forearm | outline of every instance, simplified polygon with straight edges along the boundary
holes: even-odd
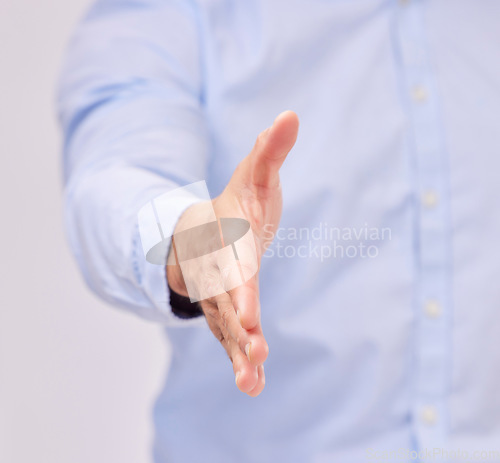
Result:
[[[201,82],[199,69],[198,40],[192,11],[175,3],[148,1],[138,10],[125,1],[109,3],[99,2],[79,27],[68,54],[59,89],[59,111],[65,135],[64,164],[66,226],[70,243],[86,281],[99,296],[148,318],[167,323],[172,322],[164,266],[153,265],[145,261],[136,216],[142,206],[163,193],[204,178],[209,147],[206,124],[200,102]],[[182,212],[182,208],[174,207],[168,211],[173,225]]]

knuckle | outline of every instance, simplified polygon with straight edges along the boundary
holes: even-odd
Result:
[[[231,315],[229,310],[227,309],[223,309],[221,312],[221,318],[223,326],[226,327],[229,323]]]
[[[210,306],[204,305],[202,305],[202,309],[206,317],[214,321],[215,321],[219,318],[218,315],[218,310]]]

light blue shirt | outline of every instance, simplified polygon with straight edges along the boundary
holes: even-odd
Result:
[[[87,284],[104,299],[163,324],[173,350],[168,379],[155,407],[156,436],[154,450],[156,463],[204,462],[231,463],[304,462],[418,461],[416,456],[454,462],[453,452],[472,461],[500,461],[500,1],[489,0],[99,0],[81,22],[71,43],[60,83],[59,109],[65,134],[64,168],[67,233]],[[260,274],[263,328],[270,347],[264,392],[255,400],[237,391],[229,360],[202,318],[186,321],[171,314],[163,268],[145,261],[137,229],[137,213],[144,203],[179,186],[206,179],[212,198],[221,192],[239,161],[249,152],[257,135],[285,108],[296,111],[301,121],[299,138],[281,171],[284,208],[279,234],[263,260]],[[172,209],[173,224],[181,211]]]

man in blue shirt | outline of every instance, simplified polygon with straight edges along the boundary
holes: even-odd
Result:
[[[352,462],[385,460],[404,461],[500,461],[500,216],[498,209],[500,74],[500,2],[493,0],[286,0],[98,0],[80,24],[71,43],[60,85],[59,109],[64,131],[65,216],[70,244],[88,285],[104,299],[164,325],[173,350],[168,379],[155,407],[156,440],[154,450],[155,462]],[[169,199],[162,203],[161,233],[168,237],[197,225],[196,212],[205,197],[177,198],[172,192],[206,179],[216,219],[242,217],[252,225],[259,267],[258,277],[185,310],[186,276],[176,265],[152,265],[145,257],[138,215],[144,206],[167,194]],[[194,282],[203,277],[206,267],[191,267]],[[219,340],[233,361],[232,370]],[[173,291],[170,306],[168,283]]]

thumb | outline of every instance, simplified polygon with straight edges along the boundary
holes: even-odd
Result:
[[[251,186],[269,188],[279,186],[279,170],[296,141],[298,132],[299,124],[298,116],[292,111],[285,111],[278,115],[272,126],[265,130],[259,135],[253,148],[244,163],[242,163],[240,172],[243,182]]]

